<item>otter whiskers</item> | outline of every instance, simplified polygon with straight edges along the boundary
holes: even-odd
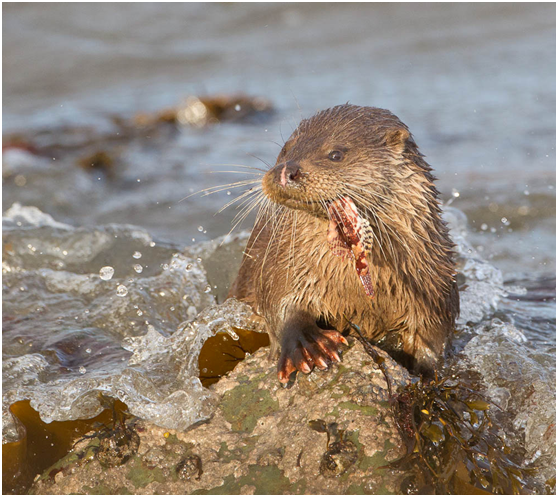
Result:
[[[249,171],[226,170],[216,171],[211,171],[211,173],[226,173],[255,175],[259,177],[252,179],[247,179],[210,187],[195,192],[178,201],[181,202],[195,195],[200,195],[203,197],[224,191],[245,187],[249,188],[222,206],[214,215],[221,213],[234,204],[239,204],[235,207],[240,211],[235,216],[231,224],[233,225],[227,236],[231,234],[237,226],[241,224],[254,209],[263,205],[269,202],[262,191],[261,178],[266,171],[262,169],[238,164],[214,164],[214,166],[221,166],[236,167],[251,170]]]

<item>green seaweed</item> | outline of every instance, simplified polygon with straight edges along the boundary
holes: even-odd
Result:
[[[341,390],[342,393],[331,393],[331,397],[334,399],[338,399],[350,394],[350,388],[348,385],[340,384],[336,386],[336,390],[337,389]]]
[[[333,410],[330,412],[325,414],[326,418],[328,416],[333,416],[334,418],[338,418],[340,414],[339,411],[339,406],[335,406]]]
[[[142,488],[146,486],[151,482],[156,481],[163,484],[167,479],[160,468],[156,467],[152,469],[146,468],[142,463],[141,458],[137,456],[133,456],[133,460],[129,465],[129,469],[126,477],[131,481],[135,488]]]
[[[170,445],[179,444],[177,443],[182,443],[178,437],[175,434],[165,433],[166,443]],[[193,444],[188,444],[191,445],[193,448]]]
[[[351,495],[365,495],[364,486],[364,484],[361,484],[353,483],[346,489],[346,494]]]
[[[359,440],[359,429],[351,432],[346,432],[346,438],[355,444],[359,452],[359,458],[358,465],[359,469],[366,471],[371,468],[375,469],[375,473],[382,473],[389,462],[386,459],[387,452],[395,446],[387,439],[385,440],[383,450],[378,451],[371,456],[364,455],[364,445]]]
[[[345,401],[338,404],[338,408],[345,409],[355,411],[361,411],[364,415],[368,415],[372,416],[378,414],[378,409],[373,406],[362,406],[354,402],[349,401]]]
[[[272,465],[268,466],[250,465],[248,468],[248,474],[236,480],[233,475],[227,476],[221,486],[216,487],[209,489],[201,489],[193,492],[193,494],[210,495],[241,494],[241,489],[246,485],[255,486],[255,495],[265,495],[291,493],[291,485],[289,480],[277,466]]]
[[[245,445],[236,447],[232,450],[229,449],[226,442],[222,442],[218,453],[219,458],[224,462],[222,463],[228,463],[234,460],[241,460],[248,454],[253,450],[260,436],[254,436],[248,438],[242,439]]]
[[[230,423],[234,431],[245,432],[252,432],[260,418],[279,410],[279,405],[278,401],[272,399],[269,391],[257,388],[257,383],[251,381],[250,383],[242,384],[226,392],[221,403],[221,409],[226,420]]]
[[[338,386],[338,382],[341,376],[347,372],[351,370],[342,364],[338,364],[337,369],[338,367],[338,369],[335,375],[332,379],[327,385],[326,387],[331,389],[337,386]]]
[[[104,484],[100,484],[93,487],[87,486],[83,487],[87,495],[118,495],[119,493],[118,491],[114,491],[112,488]]]

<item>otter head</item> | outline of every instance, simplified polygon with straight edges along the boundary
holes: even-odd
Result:
[[[274,202],[292,209],[303,210],[327,223],[327,240],[333,253],[341,257],[353,256],[356,268],[368,295],[373,295],[371,283],[364,280],[368,272],[368,257],[373,243],[377,242],[382,253],[382,260],[395,265],[401,263],[396,252],[411,254],[410,244],[417,240],[417,221],[423,225],[418,230],[427,229],[429,224],[439,222],[439,210],[430,167],[423,159],[407,127],[389,111],[371,107],[362,107],[346,104],[322,111],[309,119],[303,120],[285,144],[279,155],[275,166],[264,175],[262,182],[264,194]]]
[[[381,202],[386,193],[393,188],[392,182],[398,175],[397,169],[404,161],[405,150],[415,147],[407,127],[395,116],[386,110],[369,107],[362,107],[346,104],[322,111],[309,119],[303,120],[282,148],[275,166],[264,175],[263,182],[263,191],[270,200],[290,208],[304,210],[324,219],[328,219],[328,208],[332,201],[347,197],[364,210],[370,202]]]

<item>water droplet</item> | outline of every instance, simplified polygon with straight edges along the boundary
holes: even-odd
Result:
[[[232,192],[228,191],[225,193],[229,196],[232,194],[230,193]]]
[[[89,354],[93,351],[89,348],[87,348],[86,351],[87,354]]]
[[[198,263],[201,263],[202,261],[202,259],[203,258],[199,257],[196,259]]]
[[[459,197],[460,195],[459,191],[454,188],[452,190],[452,196],[455,198]]]
[[[203,232],[204,229],[203,226],[199,225],[201,226],[197,226],[199,227],[197,228],[199,232]]]
[[[495,233],[497,231],[496,228],[492,227],[491,229],[490,227],[490,232],[493,233]]]
[[[135,266],[134,264],[134,269],[137,273],[141,273],[143,270],[143,268],[141,264],[136,264]]]
[[[510,222],[506,217],[502,217],[504,218],[501,218],[501,222],[506,226],[507,226],[511,223]]]
[[[27,181],[24,175],[17,175],[14,180],[14,183],[18,186],[20,187],[25,186],[25,185]]]
[[[235,107],[235,111],[239,111],[241,110],[241,106],[238,104],[236,104]]]
[[[119,285],[116,292],[118,296],[123,297],[127,295],[128,294],[128,290],[126,286],[122,285]]]
[[[142,316],[143,314],[144,313],[140,310],[137,310],[137,314],[138,316]]]
[[[135,251],[133,255],[133,258],[138,259],[140,259],[142,256],[141,252],[137,251]]]
[[[150,248],[151,247],[155,247],[156,245],[157,244],[153,241],[149,243]]]
[[[208,293],[211,292],[211,286],[209,285],[207,285],[204,290],[204,293]]]
[[[105,266],[100,269],[99,274],[100,278],[103,280],[107,281],[111,279],[113,277],[114,273],[114,268],[110,266]]]
[[[171,306],[170,309],[170,311],[175,311],[175,307],[173,306]]]
[[[79,366],[79,370],[80,374],[85,374],[87,371],[85,367],[81,366],[80,368]]]
[[[480,228],[484,231],[488,229],[488,225],[486,223],[482,223]]]
[[[190,271],[192,268],[193,267],[192,264],[187,264],[185,269],[186,271]]]

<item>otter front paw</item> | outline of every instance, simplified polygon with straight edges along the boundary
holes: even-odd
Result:
[[[311,372],[315,365],[320,370],[326,370],[331,363],[340,361],[338,350],[341,344],[348,345],[347,340],[338,332],[334,330],[323,330],[314,324],[298,328],[285,329],[282,339],[282,349],[277,368],[279,381],[283,383],[287,383],[291,374],[297,370],[307,374]]]

